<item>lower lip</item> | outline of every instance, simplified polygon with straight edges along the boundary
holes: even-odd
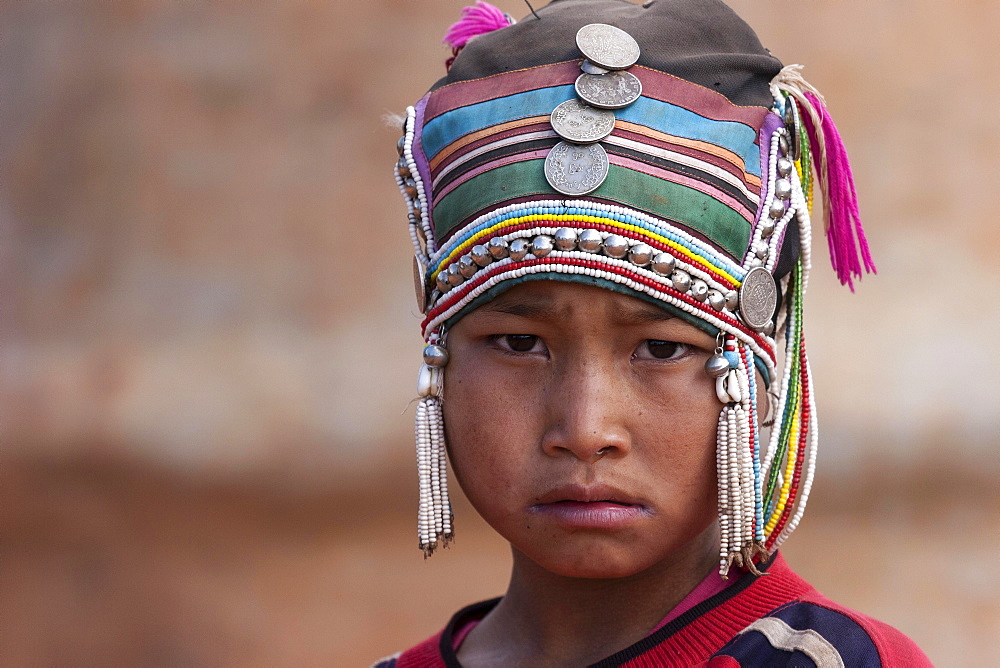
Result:
[[[596,502],[584,502],[564,501],[553,503],[542,504],[532,507],[536,513],[552,518],[562,524],[577,528],[611,529],[623,527],[640,519],[649,514],[644,507],[636,505],[623,505],[604,501]]]

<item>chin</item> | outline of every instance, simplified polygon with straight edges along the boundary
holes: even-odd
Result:
[[[653,565],[634,549],[624,545],[583,547],[566,545],[564,549],[557,551],[550,549],[523,551],[527,556],[540,566],[550,572],[565,577],[587,579],[611,579],[628,577],[641,572]]]

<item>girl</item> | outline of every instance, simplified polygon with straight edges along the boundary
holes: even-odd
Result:
[[[456,51],[445,77],[407,113],[396,176],[407,201],[425,340],[416,431],[420,482],[419,539],[426,557],[453,537],[445,457],[473,505],[513,548],[513,571],[505,596],[460,610],[439,634],[377,666],[615,666],[930,665],[917,647],[893,628],[834,604],[793,573],[777,550],[802,518],[813,474],[817,432],[802,318],[802,300],[810,266],[809,202],[822,195],[832,262],[843,283],[874,269],[860,224],[846,152],[816,90],[764,49],[751,29],[718,0],[555,0],[517,23],[484,2],[468,9],[446,38]]]

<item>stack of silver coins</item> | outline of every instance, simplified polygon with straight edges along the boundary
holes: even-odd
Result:
[[[640,97],[642,89],[639,79],[626,70],[637,62],[640,52],[637,42],[625,31],[607,24],[590,24],[581,28],[576,35],[576,43],[585,59],[581,64],[582,72],[574,84],[578,98],[563,102],[554,109],[550,117],[551,126],[562,139],[547,155],[544,168],[547,181],[557,192],[572,196],[586,195],[599,187],[607,177],[609,166],[607,153],[599,142],[612,132],[616,119],[613,110],[629,106]]]

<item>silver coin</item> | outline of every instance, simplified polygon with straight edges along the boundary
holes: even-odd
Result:
[[[551,112],[550,121],[553,128],[563,139],[571,142],[586,144],[596,142],[608,136],[614,128],[615,116],[613,112],[607,110],[595,108],[585,104],[579,100],[573,99],[560,104]]]
[[[777,304],[777,288],[774,279],[768,271],[762,267],[756,267],[748,272],[743,280],[739,292],[739,310],[744,322],[755,331],[762,331],[770,324]]]
[[[614,70],[626,69],[636,63],[640,54],[639,45],[628,33],[614,26],[594,23],[584,26],[577,32],[576,41],[578,48],[588,60],[602,68]]]
[[[584,59],[581,63],[580,67],[582,71],[588,74],[592,74],[596,75],[600,74],[604,74],[610,71],[604,68],[599,67],[595,65],[588,60]]]
[[[604,109],[617,109],[625,107],[633,103],[640,97],[642,90],[641,81],[631,73],[624,71],[613,71],[603,75],[581,74],[575,82],[575,89],[578,96],[590,105]]]
[[[413,274],[415,293],[417,305],[421,313],[426,313],[427,309],[427,299],[428,295],[424,278],[426,275],[426,266],[423,260],[419,255],[415,255],[413,263]]]
[[[581,145],[565,142],[559,142],[547,155],[544,165],[544,173],[549,184],[557,191],[566,195],[583,195],[591,192],[600,186],[607,176],[609,167],[608,155],[600,144]]]

